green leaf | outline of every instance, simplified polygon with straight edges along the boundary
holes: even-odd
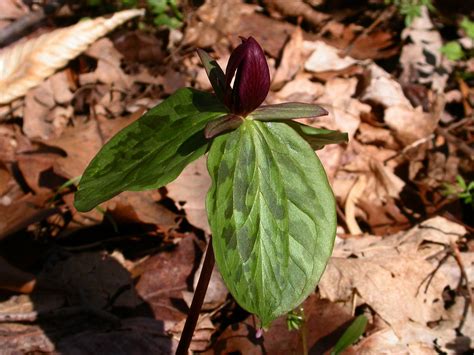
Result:
[[[334,348],[331,352],[331,355],[338,355],[347,348],[354,343],[362,336],[365,331],[367,325],[368,319],[363,315],[361,315],[356,318],[346,330],[336,344]]]
[[[157,15],[161,14],[167,10],[167,0],[147,0],[148,6],[151,8],[151,12],[156,15]]]
[[[330,144],[337,144],[341,143],[348,142],[348,134],[342,132],[324,129],[318,128],[313,127],[296,122],[287,122],[287,124],[300,134],[311,146],[313,150],[317,150],[322,149],[325,145]]]
[[[226,84],[225,75],[223,71],[215,59],[211,57],[208,53],[201,49],[197,49],[198,54],[203,65],[206,71],[208,77],[216,95],[222,103],[224,100],[224,93]]]
[[[213,138],[221,134],[234,130],[240,126],[243,122],[243,117],[232,114],[228,114],[215,120],[208,123],[205,129],[204,134],[207,139]]]
[[[459,186],[463,189],[461,190],[466,190],[467,188],[466,181],[464,179],[461,175],[457,175],[456,178],[457,181]]]
[[[179,175],[186,165],[205,153],[209,143],[205,138],[203,132],[207,123],[226,113],[224,108],[214,95],[186,88],[181,89],[133,123],[121,131],[108,142],[99,152],[86,169],[79,184],[78,190],[75,196],[75,206],[80,211],[86,211],[124,191],[130,190],[135,191],[158,188],[172,181]]]
[[[292,129],[284,123],[255,121],[246,119],[238,129],[216,138],[212,143],[208,158],[208,168],[213,182],[207,198],[208,217],[213,235],[213,243],[217,265],[229,290],[240,305],[247,310],[258,315],[264,327],[277,317],[295,308],[313,291],[324,270],[332,251],[335,235],[336,224],[335,201],[323,167],[311,147]]]
[[[461,23],[460,22],[460,27],[463,28],[469,38],[474,39],[474,22],[469,20],[467,17],[464,17]]]
[[[300,118],[306,118],[323,116],[329,113],[323,108],[317,105],[304,103],[289,102],[285,103],[272,105],[262,106],[253,111],[248,117],[248,119],[263,121],[271,121],[288,120]]]
[[[456,61],[463,58],[464,56],[464,52],[460,44],[456,41],[451,41],[442,46],[440,50],[447,58],[453,61]]]
[[[167,26],[167,27],[176,29],[182,26],[182,22],[176,18],[168,16],[166,13],[162,13],[154,18],[154,22],[155,26]]]

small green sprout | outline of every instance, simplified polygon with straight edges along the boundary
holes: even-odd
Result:
[[[412,23],[414,19],[421,16],[421,8],[425,5],[429,11],[435,11],[434,7],[431,0],[385,0],[385,4],[391,4],[395,5],[398,9],[401,15],[405,16],[405,25],[408,26]]]
[[[464,204],[474,206],[474,180],[467,183],[461,175],[457,175],[456,180],[457,184],[444,183],[445,190],[443,191],[443,195],[447,196],[454,197],[461,200]]]
[[[305,320],[304,313],[304,309],[305,308],[301,307],[299,308],[288,312],[287,317],[287,326],[289,331],[299,330]]]

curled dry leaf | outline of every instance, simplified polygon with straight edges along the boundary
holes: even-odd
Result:
[[[365,175],[359,175],[359,177],[354,184],[349,193],[345,203],[345,207],[346,223],[350,233],[354,235],[359,235],[363,233],[359,226],[356,220],[355,211],[355,206],[357,199],[361,197],[367,185],[367,180]]]
[[[286,45],[284,49],[280,64],[275,73],[273,77],[272,85],[271,86],[272,90],[276,90],[282,87],[285,83],[290,81],[297,73],[300,69],[301,65],[302,54],[303,40],[303,32],[300,27],[296,27],[290,39]]]
[[[322,41],[316,41],[310,44],[313,48],[313,52],[309,58],[305,63],[304,66],[307,71],[314,72],[337,71],[345,69],[352,65],[357,63],[357,61],[349,56],[341,57],[338,49],[327,44]],[[309,46],[309,43],[306,44]]]
[[[108,18],[102,17],[91,20],[82,21],[75,25],[57,30],[8,48],[0,53],[0,104],[6,104],[19,97],[23,96],[30,88],[34,87],[85,50],[91,44],[104,35],[133,17],[143,15],[144,10],[133,9],[119,12]]]

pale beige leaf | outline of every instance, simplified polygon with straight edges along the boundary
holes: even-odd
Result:
[[[178,204],[182,203],[188,220],[193,225],[203,230],[209,234],[211,233],[207,218],[207,213],[205,207],[205,203],[207,192],[211,184],[211,180],[207,171],[205,156],[203,157],[188,165],[176,180],[167,185],[168,195],[171,198]]]
[[[273,79],[271,86],[272,90],[277,90],[281,88],[286,83],[290,81],[297,73],[300,69],[302,65],[303,34],[301,27],[296,27],[295,31],[293,32],[289,41],[285,46],[280,64],[275,73]]]
[[[346,239],[336,245],[333,256],[320,282],[319,287],[322,297],[327,298],[334,302],[352,302],[354,291],[358,296],[359,304],[367,304],[389,325],[394,329],[395,333],[399,336],[408,323],[416,323],[415,326],[427,327],[431,322],[446,318],[446,311],[441,301],[444,289],[451,283],[444,273],[435,272],[442,252],[446,252],[447,245],[463,236],[466,231],[464,227],[441,217],[436,217],[426,221],[406,232],[384,237],[370,237]]]
[[[102,17],[91,20],[85,20],[66,28],[62,28],[8,48],[0,53],[0,104],[6,104],[19,97],[25,95],[28,90],[39,84],[58,69],[66,65],[70,59],[71,60],[86,50],[88,46],[121,24],[134,17],[143,15],[144,10],[134,9],[119,12],[108,18]]]
[[[345,207],[346,224],[349,230],[350,234],[357,235],[363,234],[356,220],[356,206],[357,201],[362,195],[367,185],[367,180],[365,175],[360,175],[359,177],[351,189],[346,200]]]
[[[322,41],[313,42],[313,52],[307,61],[305,62],[304,67],[307,71],[314,72],[336,71],[345,69],[354,64],[358,62],[349,56],[341,57],[338,49],[329,45]]]

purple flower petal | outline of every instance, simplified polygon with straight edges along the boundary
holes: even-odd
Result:
[[[226,86],[225,103],[234,114],[245,116],[261,105],[268,93],[270,86],[270,77],[269,70],[263,50],[252,36],[247,39],[243,39],[241,44],[233,51],[226,69]],[[233,89],[229,86],[235,74],[235,79]]]

